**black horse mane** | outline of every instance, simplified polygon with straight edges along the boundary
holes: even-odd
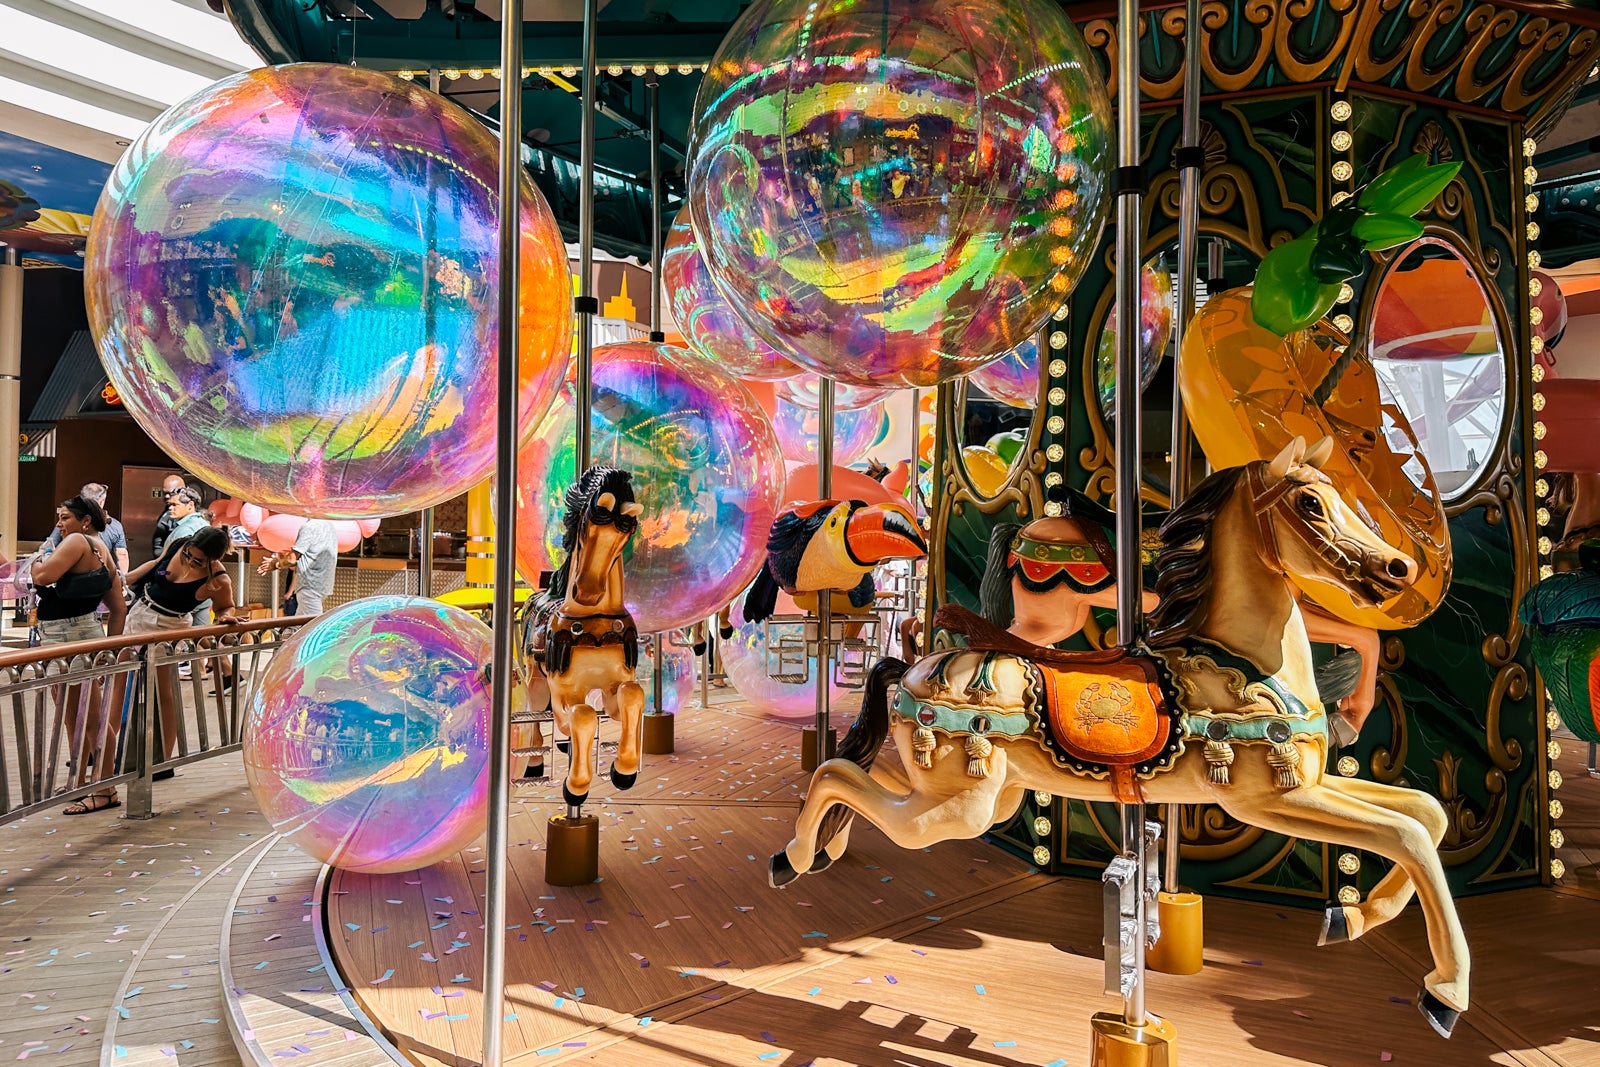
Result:
[[[584,472],[566,492],[563,525],[562,547],[566,554],[558,568],[553,572],[549,586],[539,597],[539,607],[558,605],[565,600],[573,555],[590,501],[608,492],[616,499],[614,510],[634,501],[630,472],[606,465],[594,465]]]
[[[1162,546],[1157,565],[1156,592],[1160,603],[1149,615],[1150,644],[1158,646],[1176,644],[1193,635],[1204,621],[1204,608],[1212,583],[1212,527],[1217,514],[1233,495],[1247,467],[1240,466],[1216,472],[1200,483],[1168,516],[1159,529]]]

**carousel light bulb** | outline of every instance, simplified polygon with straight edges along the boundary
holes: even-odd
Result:
[[[1034,793],[1035,802],[1040,806],[1047,806],[1051,804],[1053,800],[1053,795],[1043,790],[1039,790]]]
[[[1552,540],[1547,536],[1541,536],[1538,540],[1538,551],[1540,555],[1549,555],[1553,548]]]
[[[1539,199],[1537,194],[1530,193],[1525,196],[1525,210],[1530,214],[1536,212],[1539,207]]]
[[[1552,878],[1558,880],[1562,879],[1566,872],[1565,864],[1558,858],[1553,858],[1550,863],[1550,870]]]
[[[1359,872],[1361,865],[1360,857],[1356,854],[1347,852],[1340,855],[1337,862],[1338,868],[1341,872],[1347,875],[1353,875]]]
[[[1560,800],[1552,799],[1549,803],[1549,814],[1552,819],[1558,820],[1564,816],[1564,805]]]
[[[1547,744],[1547,754],[1549,759],[1553,761],[1560,758],[1562,751],[1559,741],[1552,739]]]
[[[1058,378],[1066,374],[1067,366],[1064,360],[1058,358],[1050,361],[1048,365],[1048,371],[1051,376]]]
[[[1347,131],[1341,130],[1333,134],[1331,141],[1333,149],[1341,152],[1349,150],[1352,144],[1352,135]]]
[[[1348,303],[1354,298],[1354,288],[1347,283],[1341,283],[1339,293],[1337,300],[1338,303]]]
[[[1064,331],[1057,330],[1050,333],[1049,338],[1049,343],[1052,348],[1065,348],[1068,342],[1068,338]]]
[[[1554,573],[1552,565],[1542,565],[1539,570],[1539,576],[1541,580],[1551,577]]]
[[[1049,849],[1046,846],[1040,845],[1033,850],[1032,857],[1033,861],[1036,866],[1043,867],[1049,864],[1051,857]]]
[[[1563,777],[1559,771],[1553,769],[1548,772],[1547,780],[1550,791],[1556,791],[1560,789],[1563,783]]]
[[[1038,836],[1047,836],[1051,831],[1052,825],[1049,819],[1041,816],[1035,818],[1033,825],[1033,829]]]
[[[1349,180],[1353,174],[1353,168],[1349,162],[1345,161],[1338,161],[1332,168],[1331,172],[1334,179],[1341,182]]]
[[[1532,398],[1532,407],[1535,412],[1543,411],[1546,404],[1545,394],[1539,392],[1535,392]]]
[[[1546,720],[1548,728],[1552,730],[1558,729],[1562,724],[1559,713],[1553,708],[1547,710]],[[1547,702],[1550,694],[1546,693]]]
[[[1352,317],[1346,314],[1339,314],[1334,317],[1332,321],[1333,327],[1343,333],[1348,334],[1353,328],[1354,323]]]
[[[1066,319],[1069,313],[1068,307],[1064,305],[1055,310],[1052,314],[1052,318],[1057,321],[1062,321]]]
[[[1331,115],[1335,121],[1343,122],[1349,120],[1352,114],[1353,109],[1349,101],[1345,100],[1339,100],[1334,102],[1331,108]]]
[[[1535,484],[1536,495],[1542,498],[1549,494],[1549,484],[1547,480],[1543,478],[1538,478]]]
[[[1051,416],[1047,421],[1046,427],[1047,431],[1054,434],[1058,434],[1063,432],[1065,428],[1065,419],[1058,415],[1056,416]]]
[[[1541,421],[1535,421],[1533,427],[1533,436],[1536,441],[1543,441],[1547,434],[1547,430],[1545,424]]]
[[[1359,771],[1359,762],[1353,756],[1343,756],[1338,760],[1337,767],[1338,772],[1341,776],[1348,777],[1354,777]]]
[[[1536,511],[1536,521],[1539,526],[1548,526],[1550,523],[1551,515],[1548,509],[1540,506]]]
[[[1524,180],[1526,185],[1532,186],[1537,182],[1538,172],[1535,167],[1530,165],[1524,168]]]
[[[1537,143],[1530,137],[1523,140],[1523,148],[1524,154],[1530,158],[1536,154],[1537,148]]]
[[[1542,364],[1535,363],[1532,369],[1532,377],[1535,382],[1543,382],[1545,374]]]
[[[1336,206],[1350,198],[1352,194],[1349,191],[1341,190],[1334,193],[1331,199],[1331,205]]]
[[[1542,256],[1538,250],[1529,250],[1527,262],[1530,270],[1539,269],[1542,265]]]
[[[1530,241],[1537,240],[1541,232],[1538,223],[1531,221],[1526,224],[1527,239]]]
[[[1565,839],[1564,834],[1561,830],[1552,828],[1549,836],[1550,844],[1553,849],[1559,849],[1564,847],[1565,843]]]
[[[1342,905],[1352,906],[1360,903],[1361,897],[1360,891],[1354,886],[1347,885],[1340,888],[1338,892],[1338,899]]]

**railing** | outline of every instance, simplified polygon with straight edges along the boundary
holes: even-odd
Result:
[[[247,702],[270,656],[310,615],[170,631],[157,635],[111,638],[0,653],[0,825],[114,787],[125,791],[123,814],[131,819],[151,817],[153,780],[159,772],[238,750]]]

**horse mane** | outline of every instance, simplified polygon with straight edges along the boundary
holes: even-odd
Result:
[[[1014,619],[1015,609],[1011,585],[1012,579],[1009,557],[1012,542],[1023,525],[1013,522],[1000,522],[991,530],[984,570],[979,587],[980,612],[984,618],[1002,628],[1010,626]]]
[[[595,465],[586,470],[566,491],[563,524],[562,547],[566,553],[561,563],[553,573],[548,588],[540,594],[537,602],[540,607],[557,605],[565,600],[573,555],[585,511],[590,501],[607,492],[612,493],[618,506],[634,501],[630,472],[606,465]]]
[[[1241,466],[1218,471],[1205,479],[1167,517],[1158,530],[1162,545],[1158,560],[1155,590],[1160,603],[1149,615],[1149,642],[1156,646],[1176,644],[1194,635],[1203,623],[1212,580],[1212,527],[1217,514],[1234,494],[1247,467]]]

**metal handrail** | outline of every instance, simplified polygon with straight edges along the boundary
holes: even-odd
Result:
[[[240,749],[244,710],[267,659],[292,633],[315,616],[297,616],[100,639],[0,653],[0,826],[111,787],[126,787],[125,818],[150,818],[155,773]],[[149,709],[174,704],[170,751],[158,757],[157,732],[160,718]],[[226,673],[235,683],[205,692],[200,669],[181,679],[179,666],[210,662],[218,680]],[[169,698],[159,698],[164,683]]]

